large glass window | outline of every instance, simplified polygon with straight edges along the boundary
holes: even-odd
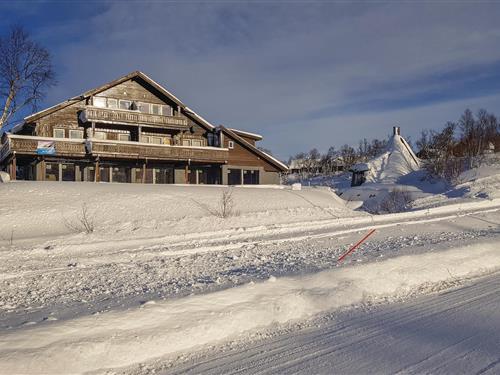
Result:
[[[241,183],[241,169],[228,169],[228,184],[231,185],[240,185]]]
[[[57,163],[46,163],[45,168],[46,169],[45,176],[45,180],[48,181],[59,181],[59,164]]]
[[[259,171],[257,170],[244,170],[243,175],[243,183],[246,184],[259,184]]]
[[[66,163],[61,165],[62,171],[62,181],[75,181],[75,165],[71,163]]]
[[[202,145],[202,144],[201,140],[199,140],[193,139],[192,142],[192,146],[199,147],[203,146]]]
[[[93,97],[93,105],[97,107],[105,108],[106,106],[106,98],[104,97]]]
[[[161,137],[151,136],[150,139],[150,143],[155,144],[162,144],[162,139]]]
[[[158,184],[170,184],[174,183],[174,171],[172,167],[162,167],[158,168],[155,168],[155,183]]]
[[[99,177],[101,182],[110,182],[110,168],[108,167],[99,167]]]
[[[112,170],[112,180],[113,182],[122,183],[126,183],[130,181],[129,174],[130,176],[130,168],[126,167],[113,167]]]

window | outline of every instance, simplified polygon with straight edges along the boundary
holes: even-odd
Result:
[[[202,145],[202,144],[201,140],[194,140],[193,138],[192,142],[192,146],[199,147],[203,146]]]
[[[117,99],[108,98],[107,100],[107,104],[108,108],[115,109],[119,108],[118,107],[118,103]]]
[[[93,105],[97,107],[105,108],[106,106],[106,98],[104,97],[93,97]]]
[[[118,140],[121,141],[130,141],[130,134],[118,134]]]
[[[106,132],[96,131],[94,135],[94,138],[97,139],[103,140],[107,139],[107,135]]]
[[[234,149],[234,142],[232,141],[228,141],[228,148],[230,149]]]
[[[161,106],[162,110],[162,114],[165,116],[172,116],[172,107],[171,107],[167,105],[163,105]]]
[[[119,107],[120,109],[129,110],[131,107],[132,102],[128,100],[119,100]]]
[[[239,185],[242,183],[241,178],[241,169],[228,169],[228,185]]]
[[[54,129],[53,132],[53,137],[56,138],[65,138],[65,130],[63,129]]]
[[[188,139],[183,139],[182,142],[182,146],[191,146],[191,141]]]
[[[138,110],[143,113],[150,113],[150,104],[148,103],[139,102],[138,105]]]
[[[59,181],[59,164],[57,163],[48,163],[47,161],[45,168],[45,181]]]
[[[75,181],[75,165],[71,163],[63,163],[65,164],[61,164],[61,169],[62,171],[61,176],[61,180],[64,181]]]
[[[259,184],[259,171],[257,170],[244,170],[243,179],[243,184],[250,184],[252,185]]]
[[[69,130],[69,138],[76,139],[83,139],[83,130]]]
[[[150,139],[150,143],[155,144],[162,144],[162,139],[161,137],[151,136]]]
[[[156,104],[152,104],[151,107],[151,113],[157,115],[161,114],[160,113],[160,105]]]

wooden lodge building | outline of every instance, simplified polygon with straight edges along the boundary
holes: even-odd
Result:
[[[170,184],[221,184],[228,185],[251,184],[280,184],[280,173],[287,171],[285,165],[256,147],[256,142],[263,138],[259,135],[220,126],[214,126],[190,109],[176,97],[142,72],[137,71],[27,117],[10,131],[3,134],[0,146],[0,169],[8,172],[13,180],[115,182]]]

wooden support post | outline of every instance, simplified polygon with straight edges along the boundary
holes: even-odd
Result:
[[[100,161],[96,160],[95,165],[95,182],[100,182],[100,177],[99,162]]]
[[[138,140],[139,144],[141,142],[142,126],[139,125],[138,128]]]
[[[146,162],[143,163],[142,172],[142,183],[146,183]]]
[[[12,181],[16,180],[16,154],[14,153],[11,161],[10,172],[10,178]]]
[[[187,163],[185,166],[185,183],[188,184],[189,184],[189,167]]]
[[[96,137],[95,136],[95,122],[90,123],[92,124],[92,138]]]

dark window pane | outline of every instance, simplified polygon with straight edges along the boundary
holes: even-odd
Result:
[[[228,184],[231,185],[240,185],[241,183],[241,169],[228,169]]]
[[[62,181],[75,181],[75,168],[74,164],[62,164]]]

